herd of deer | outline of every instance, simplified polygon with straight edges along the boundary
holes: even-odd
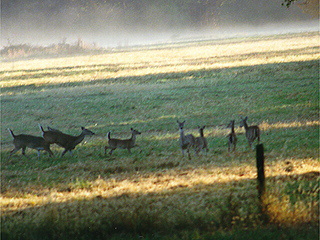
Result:
[[[91,131],[83,127],[80,135],[76,136],[69,135],[64,133],[59,130],[48,127],[46,132],[40,124],[39,126],[42,132],[42,137],[22,134],[16,136],[10,128],[9,131],[13,138],[14,149],[10,153],[9,157],[22,148],[22,154],[25,155],[26,147],[38,150],[38,157],[40,157],[40,150],[44,150],[48,152],[51,157],[53,153],[50,148],[50,144],[56,144],[64,149],[62,156],[69,151],[72,155],[72,150],[80,143],[81,143],[86,136],[90,136],[96,134]],[[200,136],[195,138],[192,134],[184,135],[184,127],[185,121],[181,122],[177,121],[180,132],[180,146],[183,156],[186,150],[190,160],[190,150],[193,148],[197,156],[202,151],[208,152],[208,144],[203,132],[205,127],[198,127]],[[136,136],[142,133],[132,128],[131,129],[132,138],[126,139],[121,139],[111,138],[109,131],[108,136],[108,146],[105,146],[105,155],[108,148],[111,149],[109,153],[111,155],[115,149],[119,148],[126,149],[131,153],[131,148],[136,147]],[[247,121],[247,117],[241,119],[240,126],[245,128],[245,133],[251,149],[253,141],[256,139],[260,142],[260,130],[258,126],[248,126]],[[237,142],[237,139],[234,128],[235,121],[233,119],[227,127],[231,127],[231,132],[228,136],[228,151],[235,151]]]
[[[198,126],[200,136],[195,138],[192,134],[184,135],[184,127],[185,121],[181,122],[177,121],[180,131],[180,146],[183,156],[186,149],[189,159],[191,159],[190,152],[191,148],[195,150],[196,155],[198,155],[200,151],[204,151],[208,152],[208,144],[203,132],[205,126],[202,127]],[[250,148],[252,148],[252,143],[257,139],[260,143],[260,131],[259,127],[255,125],[253,126],[248,126],[247,121],[248,117],[244,117],[246,118],[241,118],[240,127],[245,127],[245,134],[249,144]],[[235,121],[236,120],[232,120],[226,127],[231,128],[231,132],[227,135],[228,141],[228,151],[235,151],[237,142],[236,134],[234,129]]]

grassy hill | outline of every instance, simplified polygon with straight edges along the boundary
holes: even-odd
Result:
[[[317,33],[301,33],[301,34],[195,42],[137,49],[100,55],[21,61],[2,63],[0,67],[2,89],[1,104],[2,115],[1,140],[2,178],[1,187],[2,239],[89,239],[103,239],[107,236],[114,239],[241,239],[244,234],[252,239],[313,239],[318,236],[319,197],[319,50]],[[55,157],[51,158],[44,152],[38,160],[36,151],[27,149],[27,158],[18,153],[9,158],[9,152],[12,148],[12,138],[6,128],[11,128],[15,134],[41,135],[38,124],[53,127],[73,135],[79,134],[82,125],[96,133],[93,137],[87,137],[75,150],[72,156],[68,154],[61,158],[62,149],[57,146],[52,146]],[[268,223],[259,213],[256,185],[255,152],[249,148],[243,130],[239,128],[240,116],[248,116],[248,123],[259,125],[262,131],[261,140],[266,150],[266,164],[267,192],[264,201],[268,218]],[[209,154],[193,155],[191,160],[182,156],[178,143],[179,133],[176,120],[186,120],[186,132],[198,136],[197,125],[206,125],[205,134],[209,143]],[[107,144],[107,133],[111,131],[113,137],[124,138],[129,137],[131,126],[143,133],[137,137],[137,142],[143,151],[134,148],[131,155],[125,150],[117,149],[112,156],[104,155],[104,148]],[[238,136],[237,151],[232,153],[227,152],[227,125],[232,119],[236,120],[236,132]]]

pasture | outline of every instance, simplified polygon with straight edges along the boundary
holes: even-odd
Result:
[[[0,67],[1,83],[1,235],[3,239],[249,239],[314,239],[318,238],[319,198],[319,37],[318,32],[192,42],[135,48],[98,55],[2,62]],[[12,138],[6,128],[11,128],[15,134],[28,134],[42,136],[38,124],[55,128],[72,135],[80,134],[82,125],[96,134],[87,138],[76,147],[73,155],[66,154],[61,158],[62,148],[52,144],[53,158],[43,151],[39,159],[35,150],[27,149],[25,158],[19,152],[8,158],[13,147]],[[264,201],[267,214],[267,220],[259,214],[256,183],[255,152],[248,147],[243,128],[239,128],[240,116],[248,116],[249,125],[259,125],[266,158],[266,195]],[[196,156],[191,154],[192,160],[182,156],[179,146],[179,132],[177,121],[186,120],[185,132],[198,136],[197,125],[206,126],[204,134],[208,141],[209,153]],[[110,130],[112,137],[129,138],[131,127],[142,132],[136,138],[141,150],[133,147],[131,155],[126,150],[116,149],[112,156],[104,154],[104,148],[107,144],[107,134]],[[237,148],[235,152],[228,152],[226,135],[231,131],[226,127],[231,120],[236,120]]]

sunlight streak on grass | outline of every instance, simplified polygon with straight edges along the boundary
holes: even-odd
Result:
[[[319,59],[320,57],[319,49],[314,49],[318,47],[318,36],[305,37],[298,37],[288,42],[286,39],[241,42],[231,43],[227,45],[204,45],[170,49],[161,51],[155,50],[151,50],[132,52],[116,53],[93,56],[80,56],[56,59],[36,60],[32,60],[10,63],[2,63],[0,70],[1,84],[2,87],[8,87],[29,85],[33,84],[37,86],[51,84],[92,81],[103,79],[107,79],[125,77],[140,77],[152,74],[172,73],[225,68],[245,66],[253,66],[263,64],[283,63],[297,61],[307,61]],[[313,50],[298,53],[294,52],[304,47],[309,47]],[[19,79],[19,76],[23,76],[24,80]],[[33,71],[27,74],[28,69]],[[61,67],[63,70],[56,70]]]
[[[210,167],[188,170],[172,170],[162,173],[151,173],[145,174],[137,172],[134,176],[127,179],[119,180],[116,178],[103,179],[98,177],[96,180],[87,183],[88,187],[84,188],[74,188],[72,183],[68,184],[71,191],[60,191],[54,188],[50,189],[34,189],[34,194],[26,194],[22,197],[17,196],[15,197],[9,195],[18,193],[5,193],[9,197],[1,196],[1,209],[3,214],[14,210],[43,205],[50,203],[59,203],[81,199],[89,199],[98,196],[105,198],[111,198],[125,194],[134,195],[148,194],[171,195],[186,193],[196,191],[215,192],[218,199],[223,196],[232,188],[244,187],[247,189],[254,188],[255,183],[256,171],[254,164],[234,164],[234,166],[219,166],[219,164],[214,164]],[[286,175],[297,175],[317,170],[320,171],[320,163],[313,159],[287,159],[293,164],[295,169],[294,173],[287,172],[286,167],[283,161],[266,163],[266,177],[282,177]]]
[[[269,124],[271,123],[264,122],[258,125],[261,127],[262,130],[278,129],[283,128],[290,128],[305,127],[316,126],[320,126],[320,121],[307,121],[303,122],[295,121],[293,122],[281,122],[275,123]]]

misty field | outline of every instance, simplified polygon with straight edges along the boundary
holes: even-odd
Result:
[[[1,62],[1,233],[2,239],[318,239],[319,199],[319,55],[319,33],[294,34],[181,43],[135,48],[98,55],[6,62]],[[77,146],[73,155],[61,156],[62,148],[55,145],[50,146],[56,156],[51,158],[44,151],[38,159],[36,150],[28,149],[24,158],[20,151],[9,158],[9,152],[13,149],[12,138],[6,128],[10,128],[17,134],[41,135],[38,124],[55,128],[72,135],[80,134],[82,125],[96,133]],[[266,165],[266,194],[263,202],[267,216],[260,215],[256,184],[255,150],[249,149],[243,129],[239,127],[240,116],[248,116],[248,123],[259,125],[262,131],[261,140],[265,147]],[[206,125],[205,132],[209,145],[209,152],[196,156],[192,151],[191,160],[182,156],[179,146],[179,133],[177,121],[186,120],[185,133],[199,135],[196,127]],[[104,154],[104,148],[107,144],[107,134],[110,130],[113,137],[129,138],[131,126],[143,133],[136,138],[140,149],[134,148],[131,155],[126,150],[116,149],[112,156]],[[238,143],[236,151],[228,153],[226,135],[231,131],[226,127],[230,120],[235,120]]]

